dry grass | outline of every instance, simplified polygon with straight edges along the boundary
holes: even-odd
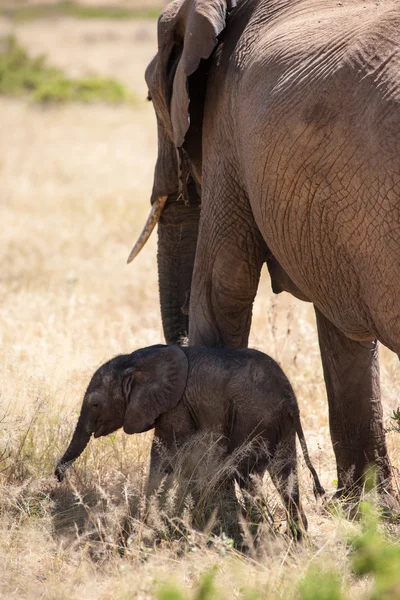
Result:
[[[156,275],[155,238],[131,267],[124,262],[147,213],[156,149],[155,121],[151,106],[144,102],[135,108],[72,105],[54,109],[37,108],[22,100],[1,99],[0,172],[1,272],[0,357],[0,596],[9,599],[143,599],[153,596],[160,582],[172,576],[190,588],[204,569],[217,564],[216,586],[227,597],[242,597],[250,584],[264,590],[267,599],[280,590],[283,598],[296,597],[295,586],[311,563],[337,566],[353,598],[364,598],[370,583],[349,576],[347,534],[359,525],[341,520],[315,504],[308,470],[301,468],[301,485],[311,534],[302,548],[294,551],[281,534],[265,534],[261,554],[243,556],[233,549],[228,537],[197,534],[187,522],[179,537],[168,529],[171,512],[166,509],[163,523],[168,525],[156,546],[143,525],[143,489],[151,435],[127,436],[122,433],[92,442],[63,485],[58,485],[53,478],[54,463],[67,445],[89,376],[100,363],[115,354],[162,341]],[[264,272],[254,312],[251,345],[272,354],[282,365],[296,388],[311,456],[327,490],[334,489],[335,469],[328,433],[327,410],[312,308],[286,296],[273,298]],[[52,62],[76,76],[93,71],[121,79],[144,99],[143,71],[155,48],[155,24],[144,23],[76,22],[61,18],[49,28],[47,21],[21,24],[15,32],[31,53],[48,52]],[[383,350],[382,373],[385,418],[397,407],[399,376],[396,357]],[[390,451],[395,466],[400,466],[398,434],[389,434]],[[180,524],[193,513],[189,498],[185,499]],[[8,31],[15,26],[3,20],[1,30]],[[275,506],[273,493],[267,485],[270,506]],[[277,521],[283,516],[277,507]]]

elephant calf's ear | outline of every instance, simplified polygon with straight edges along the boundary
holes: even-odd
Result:
[[[128,368],[124,375],[122,383],[124,394],[128,402],[123,425],[125,433],[131,434],[146,431],[154,426],[155,421],[159,416],[175,407],[184,393],[188,372],[188,363],[185,353],[178,346],[154,346],[137,351],[132,354],[132,368]]]

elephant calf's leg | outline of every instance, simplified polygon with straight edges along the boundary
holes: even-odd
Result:
[[[149,472],[147,481],[146,492],[146,497],[149,498],[159,489],[165,477],[171,473],[172,469],[168,459],[168,453],[166,449],[158,438],[154,437],[151,448]]]
[[[307,530],[308,525],[306,517],[302,509],[299,491],[296,452],[296,440],[294,435],[281,441],[278,446],[277,450],[268,467],[268,471],[275,486],[280,494],[285,506],[287,514],[288,527],[291,535],[297,540],[301,540]]]
[[[361,490],[366,467],[372,463],[377,466],[379,484],[389,490],[391,474],[384,433],[380,389],[378,346],[377,342],[361,343],[349,339],[321,314],[319,310],[315,309],[316,313],[320,348],[329,405],[329,413],[330,431],[337,463],[338,483],[338,492],[342,494]]]

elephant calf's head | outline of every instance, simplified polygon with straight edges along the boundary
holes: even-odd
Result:
[[[179,402],[185,389],[188,370],[188,362],[183,350],[175,346],[151,346],[126,355],[117,356],[99,368],[93,376],[86,391],[77,425],[69,447],[57,465],[55,474],[60,482],[63,478],[65,470],[84,450],[92,434],[97,438],[113,432],[122,427],[127,434],[144,432],[152,428],[160,415],[170,410]]]
[[[100,367],[93,376],[90,382],[84,397],[81,413],[84,419],[84,427],[89,434],[94,434],[95,438],[108,434],[122,427],[125,413],[124,400],[121,391],[120,375],[119,370],[124,362],[124,357],[117,357]]]

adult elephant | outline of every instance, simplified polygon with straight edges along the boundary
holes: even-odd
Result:
[[[377,463],[381,482],[391,480],[381,409],[377,339],[399,354],[400,345],[400,1],[348,0],[344,3],[327,0],[243,0],[234,8],[223,0],[175,0],[163,11],[158,24],[158,52],[146,71],[146,78],[158,120],[159,146],[149,222],[131,257],[136,254],[160,214],[158,259],[162,316],[167,343],[178,342],[188,324],[181,310],[186,291],[191,287],[189,341],[197,345],[235,347],[247,346],[253,305],[262,266],[267,255],[274,291],[287,291],[314,304],[329,405],[330,429],[337,461],[339,489],[347,490],[361,480],[368,463]]]

